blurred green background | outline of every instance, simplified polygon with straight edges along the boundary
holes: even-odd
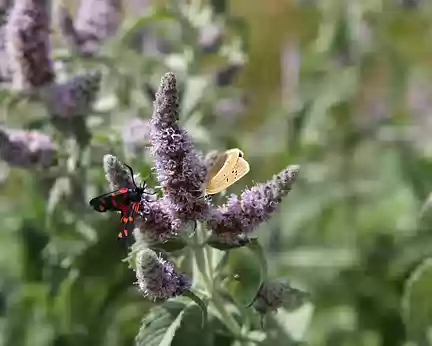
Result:
[[[153,108],[147,90],[157,88],[161,75],[173,70],[181,82],[181,122],[203,152],[240,147],[251,166],[251,172],[226,192],[231,194],[270,178],[289,164],[301,164],[299,178],[277,214],[256,232],[267,255],[272,276],[288,276],[294,284],[312,293],[313,303],[294,316],[279,316],[279,324],[300,343],[309,345],[350,346],[432,345],[432,272],[424,261],[432,254],[432,238],[428,199],[432,188],[432,143],[431,139],[432,71],[432,5],[426,0],[326,0],[213,1],[203,10],[200,1],[165,1],[174,9],[172,14],[153,14],[141,18],[144,1],[124,1],[123,23],[114,37],[106,41],[98,57],[84,59],[71,55],[54,25],[54,57],[60,79],[92,68],[103,71],[102,88],[93,111],[85,119],[92,136],[90,145],[81,145],[73,136],[67,137],[51,125],[44,106],[22,101],[11,105],[8,92],[2,94],[1,122],[12,128],[36,129],[52,136],[60,149],[59,164],[47,170],[14,168],[0,162],[0,345],[131,345],[142,316],[151,304],[136,292],[133,273],[121,259],[127,254],[117,243],[118,221],[116,215],[97,215],[88,205],[88,199],[108,190],[102,166],[103,154],[114,154],[145,176],[153,165],[146,149],[145,131],[136,127],[133,119],[147,120]],[[220,25],[224,33],[223,44],[211,53],[205,53],[199,43],[200,31],[211,22]],[[168,52],[142,51],[141,31],[149,29],[169,46]],[[241,60],[239,72],[229,74],[227,85],[214,79],[215,73]],[[262,344],[287,345],[287,341],[268,339]],[[78,5],[71,1],[65,4],[73,11]],[[131,128],[138,134],[134,137],[126,130]],[[225,197],[221,196],[215,201],[222,204]],[[154,176],[149,185],[157,185]]]

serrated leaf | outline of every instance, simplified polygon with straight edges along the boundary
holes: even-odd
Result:
[[[150,309],[148,313],[144,317],[141,322],[141,326],[137,336],[134,343],[138,346],[167,346],[171,345],[177,330],[180,326],[186,309],[188,306],[183,303],[175,301],[168,301],[163,304]]]
[[[266,269],[263,271],[261,259],[255,254],[260,252],[253,246],[251,249],[250,244],[248,246],[231,250],[228,255],[228,269],[232,277],[234,277],[228,284],[228,289],[235,301],[244,306],[248,306],[253,302],[265,278]]]
[[[415,341],[426,344],[428,329],[432,328],[432,300],[430,299],[432,290],[432,257],[426,260],[415,269],[406,283],[402,306],[404,321],[410,338]]]

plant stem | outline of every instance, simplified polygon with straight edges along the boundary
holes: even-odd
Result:
[[[196,264],[202,276],[207,289],[212,298],[212,302],[215,308],[221,316],[221,321],[236,338],[244,337],[241,334],[241,329],[237,322],[226,309],[225,305],[213,283],[213,278],[210,273],[212,272],[208,249],[203,245],[203,241],[205,238],[205,231],[203,228],[201,223],[198,223],[196,231],[194,235],[194,252]]]

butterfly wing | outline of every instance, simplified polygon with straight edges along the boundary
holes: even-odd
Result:
[[[136,202],[138,203],[131,203],[128,208],[126,212],[122,210],[120,224],[122,229],[119,233],[118,235],[118,239],[126,239],[132,232],[134,228],[134,226],[135,218],[139,211],[140,207],[140,203]]]
[[[206,194],[214,194],[218,192],[212,192],[220,186],[223,185],[232,170],[235,166],[239,158],[243,157],[243,152],[238,149],[230,149],[224,153],[226,159],[222,166],[219,170],[215,172],[215,168],[210,172],[208,184],[206,188]],[[219,165],[220,167],[220,162]]]
[[[118,190],[117,190],[101,195],[90,200],[89,204],[98,212],[105,212],[109,210],[113,211],[117,210],[121,210],[121,208],[127,198],[129,192],[129,188],[123,188]]]
[[[250,171],[250,167],[248,162],[243,158],[239,157],[237,161],[232,170],[226,173],[226,177],[220,182],[208,186],[206,190],[207,194],[214,194],[218,193],[227,188],[239,180],[243,177]]]

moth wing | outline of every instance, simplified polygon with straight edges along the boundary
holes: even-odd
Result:
[[[134,227],[135,218],[138,213],[140,207],[140,203],[131,203],[128,208],[127,211],[123,211],[122,210],[120,223],[122,228],[121,232],[119,232],[118,236],[118,240],[119,239],[127,238],[133,230],[135,226]]]
[[[231,171],[227,174],[226,178],[219,183],[207,187],[206,194],[214,194],[218,193],[232,185],[246,175],[250,170],[249,164],[246,160],[241,157],[239,157],[236,164]]]
[[[93,207],[95,211],[101,212],[105,212],[109,210],[120,210],[119,206],[125,198],[128,192],[127,187],[122,189],[116,190],[96,197],[90,200],[89,204]]]
[[[243,157],[243,152],[238,149],[229,149],[224,154],[226,158],[222,166],[217,172],[211,171],[208,181],[208,184],[206,189],[208,194],[212,194],[207,191],[212,191],[218,186],[222,185],[226,180],[228,176],[235,166],[239,158]]]

